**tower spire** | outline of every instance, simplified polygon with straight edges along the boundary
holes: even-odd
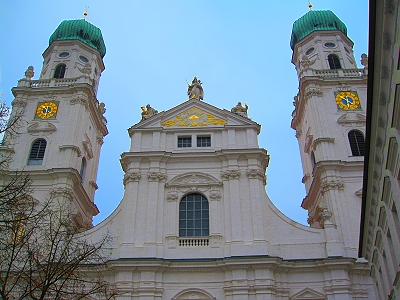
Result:
[[[308,6],[311,12],[313,6],[312,5],[310,1],[308,1]]]

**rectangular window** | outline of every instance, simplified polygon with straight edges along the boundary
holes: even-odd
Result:
[[[178,137],[178,148],[182,148],[191,147],[191,137]]]
[[[211,147],[211,137],[209,136],[198,136],[197,139],[197,147]]]

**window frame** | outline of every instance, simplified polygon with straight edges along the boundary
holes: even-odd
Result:
[[[327,57],[328,61],[328,65],[331,70],[335,70],[342,69],[341,62],[340,63],[340,58],[337,54],[333,53],[330,53]],[[336,60],[337,58],[337,62]]]
[[[356,157],[364,157],[365,155],[365,140],[364,133],[361,131],[357,129],[353,129],[348,132],[347,137],[348,135],[348,140],[351,153],[351,156]],[[351,134],[354,133],[352,137]],[[357,133],[359,134],[357,137]]]
[[[57,79],[61,79],[65,78],[65,76],[67,69],[67,65],[64,63],[58,63],[55,68],[53,73],[53,77],[51,78]],[[64,67],[63,69],[61,68]]]
[[[31,144],[31,145],[28,157],[27,165],[42,165],[46,151],[47,145],[47,141],[43,138],[36,138]],[[38,147],[37,145],[37,150],[33,149],[33,148],[36,143],[39,143]],[[42,147],[43,142],[44,140],[44,148],[42,151],[43,145]],[[33,153],[34,150],[37,153]]]
[[[206,196],[198,192],[185,194],[180,200],[178,206],[178,238],[197,237],[210,237],[210,205],[209,201]],[[182,203],[185,203],[185,208],[182,207]],[[190,203],[193,205],[188,205]]]

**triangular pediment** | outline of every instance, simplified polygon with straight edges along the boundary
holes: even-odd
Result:
[[[221,109],[202,101],[195,99],[191,99],[170,109],[156,114],[132,126],[131,129],[164,128],[166,129],[171,128],[201,128],[214,127],[237,126],[259,126],[257,123],[246,117],[240,116],[225,109]]]
[[[351,113],[347,113],[343,115],[336,121],[340,124],[343,125],[348,125],[346,124],[352,125],[350,124],[355,124],[359,123],[360,124],[365,125],[366,119],[367,118],[363,115],[358,113],[357,114]]]
[[[306,288],[302,290],[295,294],[290,297],[291,300],[299,300],[304,299],[311,300],[321,300],[326,299],[325,295],[322,294],[309,288]]]

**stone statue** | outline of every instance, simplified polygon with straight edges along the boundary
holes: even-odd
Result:
[[[142,117],[141,121],[145,120],[154,115],[158,113],[158,111],[150,106],[150,104],[148,104],[147,103],[146,108],[142,106],[141,108],[142,110],[142,114],[141,112]]]
[[[368,58],[367,54],[363,53],[361,56],[361,64],[365,67],[363,68],[368,69]]]
[[[98,107],[99,111],[102,115],[106,112],[105,103],[101,102]]]
[[[34,76],[34,68],[33,66],[29,66],[25,72],[26,81],[27,80],[31,80]]]
[[[193,98],[201,100],[203,100],[204,93],[203,91],[202,84],[200,80],[199,81],[195,75],[194,77],[191,84],[190,85],[186,79],[186,81],[188,85],[188,89],[187,93],[189,97],[189,99],[193,99]]]
[[[241,102],[237,102],[239,103],[234,107],[231,110],[231,112],[235,113],[239,115],[247,118],[248,117],[247,114],[248,106],[245,102],[245,107],[242,106]]]

